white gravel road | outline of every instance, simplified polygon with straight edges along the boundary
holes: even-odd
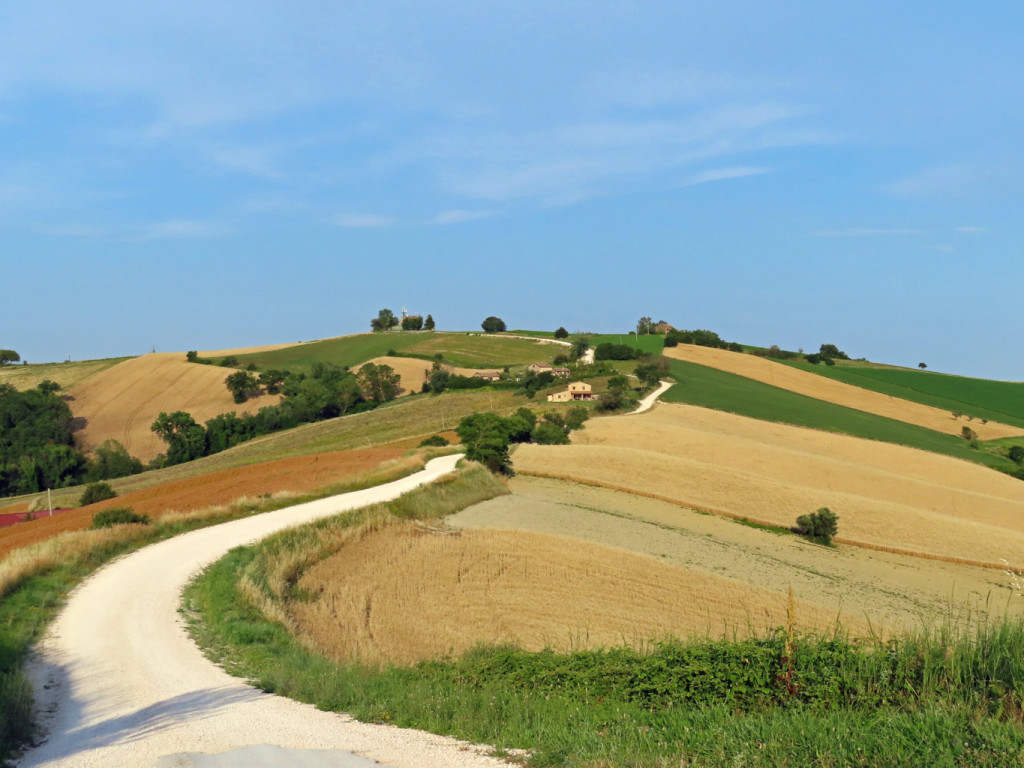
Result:
[[[628,415],[643,413],[651,409],[660,396],[675,383],[668,381],[660,381],[658,387],[638,402],[638,407]]]
[[[24,768],[39,766],[167,767],[174,766],[361,766],[374,764],[353,754],[396,768],[446,768],[507,765],[464,743],[422,732],[360,722],[253,689],[206,660],[188,637],[178,613],[182,590],[191,577],[234,547],[249,543],[287,527],[392,498],[452,471],[459,455],[432,460],[422,472],[389,484],[202,529],[145,548],[104,567],[77,589],[45,637],[29,670],[49,737],[17,763]]]

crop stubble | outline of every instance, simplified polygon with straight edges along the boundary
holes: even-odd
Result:
[[[594,420],[573,436],[573,446],[520,445],[514,455],[515,471],[542,476],[560,477],[645,495],[720,514],[786,527],[793,525],[797,516],[827,505],[840,516],[840,541],[892,551],[903,551],[951,560],[998,565],[1001,558],[1019,566],[1024,558],[1024,487],[1019,480],[973,464],[904,447],[788,426],[685,405],[661,404],[651,413],[624,419]]]

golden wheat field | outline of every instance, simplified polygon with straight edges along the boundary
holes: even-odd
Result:
[[[631,417],[593,420],[573,436],[573,446],[520,445],[513,454],[516,472],[569,479],[668,500],[685,506],[779,526],[793,526],[797,517],[826,505],[840,516],[838,542],[955,560],[996,565],[1002,558],[1016,565],[1024,564],[1024,483],[978,465],[909,448],[778,424],[770,424],[731,414],[684,405],[660,404],[652,412]]]
[[[242,405],[235,404],[223,381],[234,369],[190,363],[179,353],[155,353],[125,361],[92,376],[80,383],[69,393],[73,399],[69,404],[75,419],[85,419],[84,429],[76,433],[76,442],[83,451],[90,452],[107,439],[116,439],[135,457],[147,462],[167,447],[150,429],[160,412],[187,411],[200,424],[222,413],[254,413],[262,407],[280,402],[280,396],[262,395]]]
[[[304,574],[298,586],[316,597],[289,602],[289,611],[299,636],[334,658],[367,662],[408,664],[462,652],[479,643],[511,642],[531,651],[547,648],[560,650],[642,644],[668,636],[734,637],[786,625],[788,597],[725,578],[664,564],[651,557],[573,539],[523,531],[459,530],[410,524],[388,526],[348,545]],[[836,624],[836,613],[799,600],[795,608],[803,629],[828,631]],[[860,624],[843,616],[846,627]]]
[[[955,419],[948,411],[916,403],[847,384],[800,370],[759,356],[680,343],[677,347],[664,348],[663,354],[668,357],[698,364],[739,375],[807,396],[949,434],[960,434],[963,424]],[[990,421],[984,424],[973,420],[971,427],[982,441],[1024,434],[1021,428]]]

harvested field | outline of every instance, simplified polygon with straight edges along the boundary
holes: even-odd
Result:
[[[12,550],[53,536],[60,532],[79,530],[89,527],[95,513],[107,508],[129,506],[137,513],[157,519],[172,511],[180,513],[227,505],[240,499],[285,493],[304,493],[351,479],[390,461],[408,461],[410,466],[422,466],[422,457],[416,456],[400,459],[405,451],[395,448],[344,451],[293,458],[218,472],[165,484],[125,494],[109,500],[62,513],[58,516],[41,518],[0,530],[0,558]]]
[[[234,369],[189,363],[179,353],[159,353],[131,359],[98,373],[76,386],[70,393],[73,399],[70,404],[75,419],[85,419],[85,427],[75,435],[81,450],[90,452],[107,439],[118,440],[134,456],[145,462],[164,451],[167,447],[150,429],[160,412],[187,411],[200,424],[222,413],[254,413],[262,407],[280,402],[280,396],[263,395],[242,405],[235,404],[223,381]]]
[[[21,391],[34,388],[44,380],[54,381],[64,390],[71,389],[79,383],[104,370],[132,358],[122,357],[106,359],[72,362],[23,365],[10,365],[0,368],[0,384],[7,384]]]
[[[477,504],[445,519],[451,527],[513,529],[558,535],[627,550],[659,559],[666,564],[697,570],[784,595],[791,586],[796,596],[835,613],[869,620],[875,629],[918,629],[923,625],[940,624],[952,615],[969,613],[976,618],[1019,609],[1008,575],[999,571],[850,547],[823,548],[796,536],[765,531],[666,502],[583,484],[520,475],[509,481],[510,494]]]
[[[415,358],[408,358],[387,356],[371,359],[352,370],[356,373],[365,365],[371,363],[378,365],[389,365],[401,378],[400,386],[402,390],[399,394],[406,395],[420,393],[424,383],[432,368],[433,363]],[[444,366],[447,370],[454,374],[466,376],[472,376],[476,371],[472,369]]]
[[[996,565],[1002,557],[1015,565],[1024,565],[1024,487],[1019,480],[967,462],[894,445],[771,423],[685,405],[661,404],[652,412],[627,418],[591,420],[586,429],[573,434],[573,446],[520,445],[513,456],[516,472],[575,480],[667,500],[693,508],[783,527],[794,525],[796,517],[826,505],[840,516],[838,542],[940,558]]]
[[[628,644],[636,647],[666,636],[732,637],[786,625],[787,597],[714,575],[666,565],[651,557],[561,537],[522,531],[431,529],[414,523],[390,526],[365,536],[304,573],[298,588],[316,596],[310,601],[291,601],[288,608],[300,636],[335,659],[404,664],[461,653],[477,644],[511,642],[529,650],[567,650]],[[807,628],[826,630],[834,625],[836,614],[801,601],[796,608]]]
[[[665,348],[663,352],[665,356],[729,372],[810,397],[912,424],[943,433],[959,435],[965,423],[952,417],[951,412],[847,384],[753,355],[691,345],[680,344],[676,347]],[[986,425],[975,419],[969,425],[982,441],[1024,434],[1022,428],[990,421]]]

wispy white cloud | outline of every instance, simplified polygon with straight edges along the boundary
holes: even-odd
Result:
[[[737,167],[726,167],[710,169],[696,173],[686,181],[686,185],[694,185],[716,181],[740,178],[771,173],[773,169],[765,167],[755,167],[739,166]]]
[[[935,196],[956,197],[965,196],[997,174],[993,169],[977,165],[963,164],[929,168],[897,180],[887,185],[884,189],[891,194],[901,196]]]
[[[265,148],[249,146],[223,146],[214,148],[209,151],[209,159],[217,165],[228,170],[240,172],[251,176],[275,180],[282,178],[282,172],[276,168],[272,152]]]
[[[976,226],[958,226],[954,231],[958,234],[964,234],[968,235],[977,234],[985,234],[989,232],[988,228]]]
[[[444,211],[439,213],[433,218],[432,223],[442,225],[463,223],[488,218],[494,215],[494,211],[484,210],[471,211],[467,210],[456,209]]]
[[[829,139],[798,128],[790,129],[790,124],[804,113],[799,107],[771,103],[746,106],[736,106],[700,111],[682,118],[649,120],[640,119],[600,120],[527,133],[469,137],[438,141],[425,152],[437,161],[439,182],[445,191],[470,198],[498,202],[532,198],[556,204],[610,194],[639,185],[654,183],[663,187],[769,172],[764,167],[728,166],[723,169],[697,170],[708,162],[782,146],[819,143]]]
[[[390,226],[397,222],[393,217],[375,214],[355,213],[343,213],[335,217],[333,221],[337,225],[346,228],[378,228]]]
[[[811,236],[820,237],[879,237],[906,236],[928,234],[925,230],[906,228],[848,228],[850,229],[817,231],[811,232]]]

